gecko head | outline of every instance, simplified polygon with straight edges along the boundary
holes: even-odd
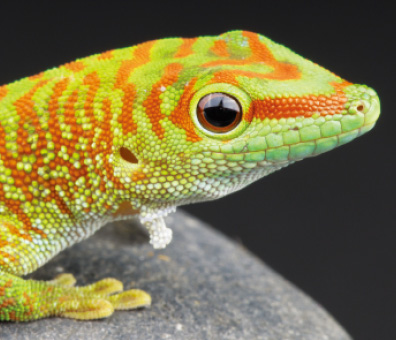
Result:
[[[225,43],[217,43],[219,59],[206,63],[205,68],[208,82],[201,81],[201,85],[190,99],[189,114],[197,134],[202,140],[191,148],[199,151],[192,155],[193,163],[199,168],[204,168],[213,183],[218,179],[224,182],[208,190],[213,197],[221,196],[241,188],[258,179],[293,162],[324,153],[348,142],[370,130],[378,119],[380,111],[379,99],[375,91],[368,86],[353,84],[344,80],[316,64],[303,58],[286,48],[262,36],[248,32],[230,32],[216,39]]]
[[[374,126],[380,111],[379,99],[374,90],[364,85],[357,85],[346,81],[325,69],[261,35],[243,31],[233,31],[221,35],[204,39],[186,39],[174,38],[161,42],[158,52],[151,53],[152,69],[160,70],[161,77],[142,74],[139,78],[150,82],[151,94],[142,93],[143,109],[135,113],[142,125],[140,139],[129,144],[137,154],[132,167],[145,167],[141,180],[137,177],[132,181],[141,192],[147,194],[143,189],[150,187],[150,199],[171,201],[178,205],[184,203],[220,197],[239,189],[264,176],[293,162],[331,150],[350,141],[368,131]]]

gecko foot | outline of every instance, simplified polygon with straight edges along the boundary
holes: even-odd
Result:
[[[72,318],[82,320],[87,320],[104,318],[110,316],[116,310],[127,310],[150,306],[151,302],[151,298],[149,294],[141,290],[134,289],[123,291],[123,284],[118,280],[111,278],[106,278],[92,284],[80,287],[73,287],[76,281],[73,275],[69,274],[61,274],[51,281],[43,282],[45,281],[25,280],[16,276],[6,273],[0,271],[0,294],[2,288],[4,297],[10,296],[7,301],[7,306],[0,311],[0,320],[26,321],[53,316]]]
[[[66,291],[59,299],[64,300],[60,304],[58,309],[59,313],[58,316],[84,320],[104,318],[109,316],[116,310],[128,310],[151,305],[151,296],[142,290],[134,289],[123,291],[123,283],[113,278],[106,278],[92,284],[82,287],[75,287],[71,294]],[[64,283],[70,281],[58,276],[55,280],[59,281],[61,286],[65,287]]]

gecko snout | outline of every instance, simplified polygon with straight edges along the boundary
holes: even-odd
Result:
[[[378,118],[380,114],[380,104],[378,96],[376,92],[371,88],[365,85],[357,85],[355,84],[350,86],[346,89],[346,93],[349,100],[345,105],[346,113],[353,116],[356,115],[363,114],[364,120],[364,126],[370,127],[374,125]]]

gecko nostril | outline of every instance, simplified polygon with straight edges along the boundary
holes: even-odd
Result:
[[[122,158],[123,159],[128,162],[133,164],[137,164],[138,163],[138,159],[137,158],[128,148],[122,147],[121,147],[119,151]]]
[[[357,111],[363,112],[365,108],[363,104],[359,104],[361,105],[358,105],[356,109],[357,109]]]

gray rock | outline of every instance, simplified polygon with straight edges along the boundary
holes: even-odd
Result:
[[[150,292],[153,299],[151,308],[134,311],[119,311],[109,318],[95,321],[78,321],[58,318],[46,319],[28,323],[3,323],[0,327],[0,339],[132,339],[146,340],[155,339],[190,340],[209,339],[223,340],[234,339],[275,339],[289,340],[293,339],[316,340],[351,339],[344,330],[322,308],[237,244],[227,239],[201,222],[183,213],[176,213],[167,218],[167,225],[174,230],[174,240],[166,250],[153,251],[147,240],[145,232],[135,222],[120,222],[104,228],[90,238],[63,252],[31,276],[37,279],[50,279],[61,272],[72,272],[80,284],[86,284],[110,276],[122,280],[126,288],[137,287]]]

